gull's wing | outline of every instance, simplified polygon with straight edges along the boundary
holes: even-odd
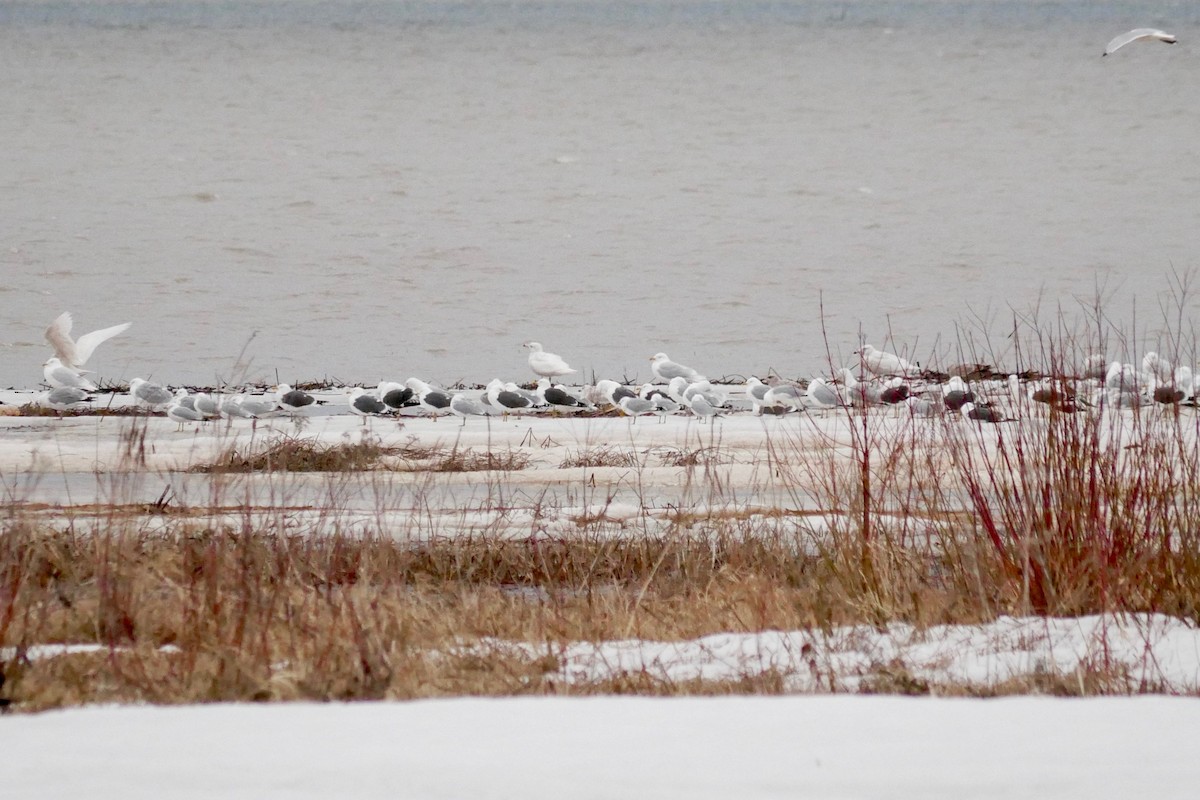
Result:
[[[1142,39],[1156,39],[1168,43],[1175,43],[1175,37],[1160,30],[1147,28],[1138,28],[1115,37],[1107,45],[1103,54],[1105,56],[1132,42]]]
[[[69,337],[73,322],[70,312],[62,312],[45,331],[45,338],[50,343],[61,362],[68,365],[73,365],[76,361],[76,349],[75,342]]]
[[[80,337],[75,343],[74,347],[76,359],[74,363],[80,365],[86,363],[97,346],[107,340],[123,332],[132,324],[129,322],[88,333]]]

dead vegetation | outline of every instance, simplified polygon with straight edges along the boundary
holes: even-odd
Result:
[[[571,536],[543,534],[536,514],[528,536],[414,537],[383,522],[362,535],[261,524],[247,514],[242,524],[213,525],[182,514],[154,521],[118,515],[95,530],[33,525],[11,504],[0,529],[0,699],[28,711],[82,703],[401,698],[464,695],[636,693],[645,695],[788,692],[788,674],[769,670],[730,679],[670,681],[642,669],[584,682],[564,682],[556,652],[570,643],[633,639],[679,641],[725,632],[830,631],[845,626],[974,624],[1008,616],[1063,616],[1144,611],[1200,620],[1200,423],[1193,413],[1031,414],[1028,424],[985,426],[958,417],[893,424],[845,408],[840,438],[814,448],[811,429],[777,428],[763,463],[778,506],[747,511],[718,470],[702,469],[731,459],[720,446],[642,451],[591,445],[561,461],[560,467],[640,467],[656,462],[677,468],[689,501],[661,515],[662,528],[649,528],[636,513],[628,530],[586,505]],[[531,458],[522,448],[493,451],[371,443],[327,445],[285,438],[254,451],[228,451],[205,470],[230,472],[495,471],[524,469]],[[860,674],[860,692],[986,696],[1025,693],[1080,695],[1130,692],[1130,677],[1119,664],[1091,661],[1067,673],[1041,668],[998,684],[936,684],[900,659],[881,658]],[[30,648],[49,643],[88,643],[98,650],[37,659]],[[144,463],[145,429],[132,428],[123,441],[131,459]],[[539,651],[493,643],[538,644]]]
[[[240,448],[236,445],[229,447],[213,462],[192,467],[190,471],[202,473],[337,472],[358,472],[379,469],[389,469],[398,471],[459,472],[498,470],[519,470],[528,467],[531,458],[521,451],[511,449],[503,452],[479,451],[466,448],[426,447],[413,442],[398,446],[385,446],[377,439],[366,438],[358,442],[323,443],[312,438],[284,437],[263,445]]]
[[[328,444],[308,439],[284,437],[265,446],[241,448],[236,445],[227,448],[213,463],[194,466],[190,471],[204,473],[293,472],[323,471],[328,472],[359,471],[377,468],[383,456],[398,452],[393,448],[385,448],[376,440],[365,439],[361,442]]]
[[[635,468],[639,466],[639,460],[637,455],[633,450],[610,445],[600,445],[583,449],[566,457],[560,464],[560,468],[564,469],[575,468],[601,468],[605,467],[628,468]]]
[[[3,695],[18,710],[30,711],[80,703],[402,698],[473,694],[637,692],[647,694],[774,693],[787,691],[786,675],[767,671],[734,679],[673,681],[638,672],[568,683],[561,680],[555,647],[620,639],[685,640],[725,631],[830,630],[845,625],[909,622],[920,628],[949,623],[972,623],[1026,612],[1028,598],[986,541],[967,539],[952,550],[941,544],[897,546],[882,536],[867,551],[872,573],[863,572],[864,550],[847,529],[818,538],[800,517],[769,517],[765,528],[748,527],[745,519],[657,536],[500,539],[486,536],[411,542],[382,530],[363,536],[315,535],[204,527],[183,518],[155,533],[130,523],[94,535],[7,522],[0,540],[0,664],[6,679]],[[1125,677],[1090,668],[1079,675],[1041,675],[999,686],[933,686],[897,662],[877,665],[860,683],[864,692],[993,694],[1127,691]],[[1199,569],[1194,554],[1163,552],[1157,570],[1125,574],[1168,608],[1195,607]],[[29,657],[32,647],[56,642],[93,644],[99,649],[47,658]],[[1112,608],[1097,592],[1077,611]],[[531,643],[549,650],[527,650],[488,642]]]

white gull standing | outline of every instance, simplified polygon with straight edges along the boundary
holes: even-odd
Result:
[[[604,401],[614,406],[618,406],[622,398],[629,397],[634,397],[638,394],[628,387],[609,379],[604,379],[596,383],[595,388]]]
[[[489,416],[488,408],[479,401],[469,397],[464,393],[460,392],[455,394],[450,398],[449,407],[451,413],[463,419],[462,425],[465,426],[468,416]]]
[[[347,390],[347,396],[349,412],[364,419],[364,425],[369,424],[369,418],[389,413],[391,409],[380,400],[367,392],[361,387],[352,387]]]
[[[671,361],[666,353],[660,352],[650,358],[652,371],[654,375],[664,382],[669,382],[676,377],[682,377],[689,383],[705,380],[704,376],[700,374],[693,368]]]
[[[243,397],[239,395],[223,395],[220,399],[218,410],[218,414],[221,418],[227,420],[232,426],[232,420],[237,419],[254,419],[254,416],[248,408],[243,407]]]
[[[755,376],[752,376],[745,381],[747,399],[751,401],[753,409],[754,415],[761,415],[764,397],[771,387],[763,382]]]
[[[1171,362],[1161,357],[1156,352],[1150,351],[1145,354],[1142,360],[1142,370],[1144,374],[1152,377],[1161,382],[1168,382],[1172,380],[1174,374],[1174,370]]]
[[[74,387],[61,387],[50,390],[39,400],[43,405],[62,414],[62,413],[88,407],[84,404],[92,401],[91,397],[85,390]]]
[[[309,393],[294,388],[285,383],[275,386],[276,401],[281,408],[290,413],[299,412],[306,407],[315,404],[315,398]]]
[[[277,399],[267,396],[244,395],[238,398],[238,405],[254,418],[261,418],[275,415],[278,406]]]
[[[532,408],[536,400],[512,384],[506,384],[498,379],[494,379],[486,385],[485,394],[487,404],[499,410],[506,415],[510,411],[518,411]],[[453,402],[451,407],[453,412]]]
[[[883,404],[882,391],[877,387],[865,382],[860,382],[850,369],[842,367],[839,371],[845,392],[852,407],[859,408]]]
[[[397,411],[409,405],[415,393],[411,388],[398,383],[384,380],[379,383],[377,389],[377,395],[379,399],[393,410]]]
[[[717,408],[710,402],[705,394],[701,393],[696,393],[690,398],[689,407],[693,414],[702,422],[705,420],[712,420],[718,416]]]
[[[966,402],[961,406],[960,411],[964,418],[978,422],[992,424],[1009,421],[997,410],[989,406],[977,406],[971,402]]]
[[[43,374],[46,382],[53,388],[76,388],[88,391],[93,391],[97,389],[96,385],[73,369],[66,366],[56,357],[50,357],[44,364]]]
[[[625,415],[631,418],[631,424],[639,415],[656,413],[656,407],[652,400],[640,397],[636,396],[626,396],[621,398],[618,405]]]
[[[220,400],[211,396],[205,392],[199,392],[192,396],[193,400],[192,407],[207,418],[216,418],[220,416]]]
[[[879,350],[866,343],[860,350],[855,351],[855,355],[859,356],[863,367],[874,375],[883,376],[913,376],[919,372],[918,368],[906,360],[894,354]]]
[[[166,415],[169,419],[178,423],[177,431],[182,431],[185,425],[194,422],[204,422],[206,418],[204,414],[194,408],[189,406],[182,402],[183,398],[176,397],[166,409]]]
[[[551,386],[549,378],[540,378],[537,383],[537,391],[540,402],[547,405],[562,407],[576,407],[585,405],[580,399],[566,390],[562,385]]]
[[[803,390],[791,383],[781,381],[771,385],[763,397],[763,407],[789,409],[797,411],[804,407]]]
[[[129,384],[129,391],[132,398],[139,404],[148,408],[153,411],[161,411],[174,401],[175,397],[174,393],[162,386],[152,383],[140,378],[133,378]]]
[[[665,423],[665,417],[678,411],[682,406],[667,395],[660,392],[648,398],[654,406],[655,410],[659,417],[660,423]]]
[[[530,350],[528,361],[530,367],[539,377],[557,377],[577,372],[572,368],[558,355],[544,351],[541,343],[534,341],[527,341],[522,345]]]
[[[959,411],[965,403],[974,403],[975,395],[966,382],[960,376],[952,376],[942,388],[943,402],[947,409],[953,411]]]
[[[811,407],[819,409],[830,409],[839,407],[842,403],[842,398],[834,387],[820,377],[815,377],[809,383],[805,392],[806,403]]]
[[[442,412],[450,408],[451,396],[446,392],[432,387],[427,383],[415,377],[411,377],[405,381],[405,386],[413,391],[420,407],[428,412],[435,421]]]

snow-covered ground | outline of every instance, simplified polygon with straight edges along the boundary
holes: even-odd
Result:
[[[798,466],[813,452],[832,454],[851,439],[847,417],[838,413],[758,417],[745,410],[708,425],[687,416],[634,421],[618,417],[520,416],[440,421],[414,416],[363,421],[347,413],[314,415],[299,426],[287,419],[217,421],[183,428],[163,417],[0,417],[0,478],[10,498],[36,516],[57,518],[70,508],[79,522],[114,505],[153,504],[164,492],[172,507],[220,513],[222,506],[269,518],[273,526],[327,533],[371,529],[408,530],[414,535],[477,533],[528,535],[536,522],[539,534],[569,535],[581,518],[603,518],[617,527],[659,528],[681,511],[747,514],[802,505],[820,510],[795,484],[808,478]],[[326,447],[371,440],[386,448],[509,454],[528,460],[522,469],[491,472],[432,472],[401,457],[384,457],[382,469],[331,475],[316,473],[196,474],[187,470],[216,462],[225,451],[257,452],[294,437]],[[913,420],[891,409],[879,412],[878,425],[886,430],[932,432],[939,421]],[[599,452],[620,455],[628,461],[619,465],[568,466]],[[690,467],[671,462],[689,454],[698,458]],[[787,475],[779,472],[781,461],[793,465]]]
[[[720,798],[943,798],[950,800],[981,798],[1121,798],[1194,798],[1200,782],[1200,701],[1157,697],[1062,700],[1035,698],[965,700],[870,697],[706,698],[670,699],[607,697],[582,699],[528,698],[311,705],[90,708],[0,719],[0,744],[4,765],[0,795],[15,798],[90,798],[100,800],[213,798],[259,800],[270,798],[434,798],[457,799]]]
[[[570,684],[587,684],[633,673],[669,685],[691,680],[725,681],[772,672],[780,676],[788,692],[860,692],[876,685],[881,678],[897,678],[930,687],[970,687],[979,690],[1034,676],[1065,676],[1082,684],[1099,673],[1114,681],[1110,690],[1200,693],[1200,631],[1192,624],[1162,615],[1129,614],[1068,619],[1003,617],[989,624],[936,626],[923,631],[895,622],[880,629],[864,625],[837,628],[826,634],[818,630],[745,634],[718,634],[683,642],[624,641],[574,644],[561,648],[488,641],[479,650],[520,648],[533,654],[554,656],[562,666],[554,678]]]
[[[977,700],[836,695],[659,699],[625,697],[468,699],[391,703],[92,708],[0,717],[0,798],[75,797],[363,798],[792,798],[1192,798],[1199,785],[1200,702],[1193,696],[1065,700],[1040,697]],[[800,468],[781,474],[815,452],[835,455],[849,439],[845,415],[761,419],[743,413],[704,427],[682,416],[657,425],[654,420],[537,418],[501,420],[377,420],[368,434],[384,444],[521,450],[532,459],[527,469],[502,474],[378,472],[329,478],[299,474],[213,478],[181,472],[232,445],[248,446],[295,434],[334,444],[364,436],[361,422],[343,415],[317,417],[301,431],[286,420],[181,431],[166,419],[149,420],[141,452],[131,456],[130,421],[112,418],[4,418],[0,462],[6,492],[31,517],[80,519],[113,503],[151,502],[169,486],[175,505],[205,508],[217,480],[226,496],[308,530],[351,527],[356,515],[375,527],[388,520],[433,519],[432,532],[567,532],[582,518],[601,513],[615,531],[635,534],[683,509],[758,514],[783,505],[790,512],[813,512]],[[518,642],[486,641],[464,647],[514,649],[558,659],[546,680],[564,684],[602,682],[630,673],[661,681],[732,680],[773,671],[793,693],[870,690],[881,675],[937,686],[986,687],[1031,675],[1119,677],[1127,689],[1195,694],[1200,687],[1200,634],[1190,622],[1153,614],[1067,620],[1003,618],[989,625],[943,627],[920,632],[903,625],[716,635],[688,642],[576,642],[547,651]],[[617,447],[636,456],[636,466],[562,468],[565,460],[597,447]],[[720,455],[711,464],[690,468],[664,465],[661,452],[707,449]],[[877,423],[894,437],[942,424],[884,413]],[[52,658],[72,650],[49,646],[26,653],[29,658]]]
[[[59,518],[68,509],[79,524],[111,507],[153,504],[162,497],[174,508],[218,516],[231,506],[241,515],[268,516],[271,526],[328,533],[401,528],[415,536],[490,533],[569,535],[583,518],[601,518],[615,526],[650,531],[664,529],[681,510],[705,516],[803,513],[811,524],[840,499],[829,487],[830,467],[853,465],[853,443],[862,436],[860,419],[842,410],[760,417],[744,409],[705,425],[683,414],[665,419],[533,415],[435,421],[412,414],[366,423],[332,404],[297,423],[287,418],[222,421],[181,427],[162,417],[0,417],[0,480],[7,495],[30,514]],[[216,462],[231,449],[251,454],[296,437],[326,447],[369,440],[391,449],[420,448],[440,453],[485,452],[524,459],[522,468],[491,472],[436,472],[403,456],[384,456],[378,470],[338,473],[335,480],[322,473],[198,474],[187,470]],[[890,452],[904,457],[910,471],[920,467],[943,492],[942,505],[970,508],[961,492],[962,464],[952,464],[953,447],[966,442],[985,459],[1002,436],[1013,437],[1016,424],[980,426],[955,414],[935,419],[912,418],[903,407],[872,410],[869,435],[885,461]],[[1114,414],[1112,428],[1134,446],[1162,413],[1154,409],[1135,430],[1132,414]],[[894,480],[897,498],[879,507],[882,513],[902,507],[910,497]],[[1032,410],[1018,425],[1045,426],[1045,418]],[[1190,440],[1197,432],[1186,424],[1171,429]],[[595,455],[622,456],[626,463],[605,463]]]

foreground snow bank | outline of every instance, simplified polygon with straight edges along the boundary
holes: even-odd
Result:
[[[1017,698],[987,701],[882,697],[702,698],[664,699],[608,697],[584,699],[473,699],[343,705],[219,705],[196,707],[92,708],[0,719],[0,748],[4,753],[4,795],[13,797],[164,798],[523,798],[777,798],[781,797],[890,798],[1191,798],[1200,784],[1200,759],[1195,758],[1195,743],[1200,737],[1200,703],[1191,699],[1153,697],[1068,700]]]
[[[635,640],[572,644],[562,648],[490,641],[486,646],[524,649],[537,655],[551,654],[563,665],[556,678],[569,683],[589,683],[637,673],[667,683],[695,680],[731,680],[772,671],[782,675],[788,692],[863,691],[879,674],[902,670],[904,675],[926,684],[984,689],[1030,675],[1068,675],[1095,671],[1111,680],[1110,691],[1194,693],[1200,689],[1200,631],[1190,622],[1158,614],[1120,614],[1077,618],[1003,617],[989,624],[936,626],[923,631],[899,622],[879,628],[864,625],[840,627],[827,634],[818,630],[711,635],[698,640],[671,642]]]

